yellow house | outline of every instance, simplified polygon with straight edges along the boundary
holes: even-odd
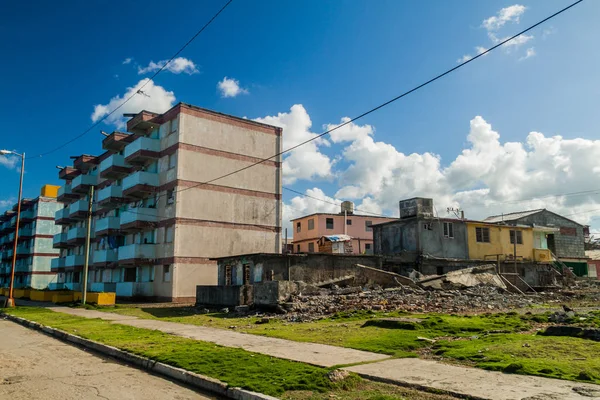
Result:
[[[477,221],[467,221],[468,254],[470,259],[495,261],[498,257],[501,261],[513,259],[515,248],[513,239],[516,231],[516,255],[518,260],[528,261],[545,262],[551,261],[550,255],[546,254],[550,250],[534,248],[534,228],[527,226],[515,226],[494,224]]]

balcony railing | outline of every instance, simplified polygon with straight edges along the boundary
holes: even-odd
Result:
[[[95,227],[95,232],[96,236],[100,236],[113,234],[119,231],[120,227],[120,217],[105,217],[100,219],[96,220]]]
[[[98,204],[104,207],[107,206],[120,204],[125,200],[123,196],[122,186],[113,184],[113,185],[104,188],[98,191],[97,200]]]
[[[158,214],[156,208],[150,208],[140,207],[138,208],[131,208],[122,212],[120,219],[120,226],[121,230],[133,230],[146,228],[154,226],[158,219]]]
[[[132,245],[123,246],[119,248],[118,255],[118,259],[120,263],[126,264],[151,263],[155,258],[156,248],[156,244],[130,244]]]
[[[101,162],[99,168],[101,178],[114,179],[127,175],[131,170],[131,166],[125,160],[124,156],[119,154],[113,154]]]
[[[51,269],[53,270],[65,268],[66,264],[66,257],[59,257],[51,259]]]
[[[34,219],[34,213],[32,209],[28,209],[30,210],[22,211],[21,214],[21,222],[25,221],[29,221],[33,219]]]
[[[65,258],[65,266],[66,268],[79,266],[83,266],[85,260],[83,255],[70,255],[66,257]]]
[[[148,297],[153,296],[154,292],[153,293],[154,284],[151,282],[117,282],[116,285],[116,295],[119,297]]]
[[[55,223],[59,225],[65,225],[69,224],[73,221],[70,215],[69,211],[69,207],[65,207],[65,208],[59,210],[55,212]]]
[[[74,193],[86,193],[89,189],[89,187],[97,185],[98,177],[94,175],[83,174],[76,177],[71,183],[71,188]]]
[[[68,230],[67,239],[67,245],[72,246],[84,243],[87,233],[87,227],[74,227]],[[93,231],[91,233],[91,237],[95,237]]]
[[[62,186],[61,186],[58,191],[57,200],[61,202],[69,202],[80,197],[80,195],[81,194],[72,192],[71,185],[72,184],[66,184]]]
[[[32,228],[28,227],[30,228],[20,228],[19,231],[19,238],[23,238],[24,239],[33,237],[35,232]]]
[[[66,248],[67,246],[67,235],[69,235],[65,232],[57,234],[53,236],[53,248]]]
[[[139,171],[130,175],[123,179],[123,195],[126,197],[130,197],[137,198],[144,197],[156,191],[159,185],[159,174],[145,171]]]
[[[83,219],[87,217],[88,210],[89,206],[89,202],[86,200],[80,200],[73,203],[69,206],[69,218],[74,219]],[[96,210],[96,204],[93,204],[92,212],[94,213]]]
[[[118,261],[118,253],[117,249],[107,249],[105,250],[98,250],[94,251],[93,255],[93,259],[94,265],[100,266],[101,265],[105,265],[115,263]]]
[[[153,160],[157,159],[160,155],[160,140],[146,137],[140,137],[125,147],[124,158],[129,164],[136,165],[143,165]]]

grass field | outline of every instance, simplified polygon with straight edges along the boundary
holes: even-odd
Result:
[[[5,312],[86,338],[106,344],[171,365],[218,379],[230,385],[292,400],[339,398],[348,400],[361,399],[369,400],[416,399],[447,400],[451,398],[446,396],[419,392],[414,390],[378,383],[366,381],[354,375],[338,383],[331,382],[327,376],[331,369],[317,367],[302,363],[280,359],[239,349],[223,347],[210,343],[183,338],[156,331],[109,323],[98,319],[88,319],[55,312],[41,308],[31,307],[21,307],[3,311]]]
[[[396,357],[408,357],[429,356],[490,370],[600,383],[600,343],[584,339],[565,337],[552,337],[537,335],[536,328],[541,329],[548,321],[548,313],[528,315],[506,313],[458,316],[454,315],[420,314],[361,312],[338,314],[320,321],[304,323],[292,323],[275,320],[265,324],[257,324],[258,318],[238,318],[230,314],[198,314],[193,307],[148,309],[117,307],[111,311],[116,313],[154,319],[228,329],[259,335],[305,342],[315,342],[386,354]],[[576,317],[566,322],[571,324],[594,327],[600,327],[600,312],[589,312],[585,320]],[[436,339],[434,344],[417,338]],[[395,321],[385,321],[391,318],[400,319]]]

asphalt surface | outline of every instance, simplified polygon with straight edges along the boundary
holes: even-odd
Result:
[[[199,399],[219,399],[212,395],[198,392],[165,379],[96,355],[6,320],[0,318],[0,399],[22,400],[51,399],[71,400],[90,399],[131,400],[174,399],[178,400]]]

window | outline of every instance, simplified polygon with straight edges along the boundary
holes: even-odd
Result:
[[[314,243],[312,242],[311,241],[308,245],[308,252],[315,252]]]
[[[371,245],[370,243],[366,243],[365,246],[365,250],[371,250]]]
[[[480,227],[476,227],[476,240],[477,242],[486,243],[490,243],[490,233],[489,228]]]
[[[250,265],[248,264],[244,264],[243,267],[243,285],[247,285],[250,284]]]
[[[300,246],[298,243],[297,248],[297,253],[300,253]]]
[[[326,218],[326,229],[330,229],[328,230],[334,229],[334,219],[332,218]]]
[[[351,219],[347,219],[346,221],[346,225],[352,225],[352,220]]]
[[[432,223],[424,223],[423,226],[423,230],[433,230],[433,226]]]
[[[174,204],[175,200],[175,196],[174,189],[169,189],[171,190],[167,190],[167,204]]]
[[[173,242],[173,238],[174,228],[173,226],[169,226],[165,228],[165,232],[164,243],[171,243]]]
[[[136,272],[137,268],[133,267],[135,268],[125,268],[124,275],[124,282],[135,282],[136,280]]]
[[[79,283],[80,281],[80,272],[78,271],[74,272],[73,275],[72,282],[75,283]]]
[[[177,132],[179,123],[178,118],[176,118],[171,121],[171,125],[170,134],[175,133]]]
[[[308,230],[314,230],[314,219],[310,219],[309,221],[308,219]]]
[[[448,222],[444,222],[443,225],[443,234],[445,238],[454,238],[453,227],[453,223]]]
[[[297,233],[301,232],[301,222],[297,222],[296,225],[296,231]]]
[[[163,282],[171,282],[171,266],[169,265],[164,265],[163,268]]]
[[[172,154],[168,156],[168,169],[172,169],[176,167],[177,158],[176,154]]]
[[[230,265],[226,265],[225,268],[225,285],[227,285],[228,286],[232,284],[232,269]]]
[[[365,229],[367,232],[371,232],[372,230],[372,221],[365,221]]]
[[[510,233],[510,243],[513,244],[515,243],[515,231],[516,233],[516,243],[519,244],[523,244],[522,233],[522,231],[518,230],[519,231],[511,230]]]

